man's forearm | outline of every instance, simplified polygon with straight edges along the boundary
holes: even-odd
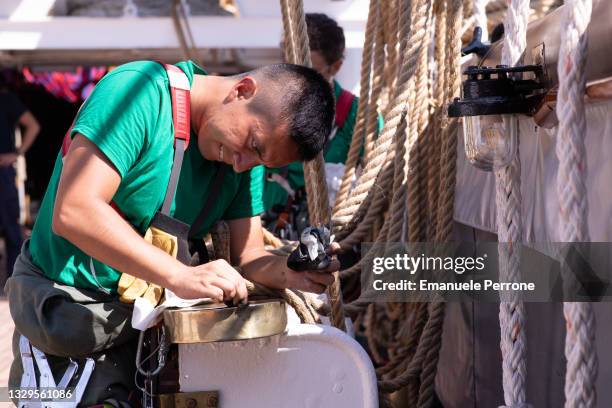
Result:
[[[58,213],[54,218],[53,225],[54,232],[66,239],[97,260],[117,270],[165,287],[171,287],[172,272],[182,267],[182,264],[161,250],[148,243],[125,221],[118,214],[111,206],[103,202],[87,202],[61,206],[55,206]]]
[[[270,253],[262,249],[262,250],[249,254],[250,256],[240,264],[244,277],[251,280],[271,288],[281,289],[288,288],[289,284],[287,277],[287,258],[282,256],[278,256]]]

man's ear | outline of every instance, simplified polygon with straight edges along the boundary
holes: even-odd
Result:
[[[255,79],[250,76],[246,76],[236,83],[235,83],[230,92],[228,99],[232,100],[249,99],[255,95],[257,91],[257,83]]]
[[[340,69],[343,63],[343,59],[339,59],[339,60],[330,65],[331,76],[335,76]]]

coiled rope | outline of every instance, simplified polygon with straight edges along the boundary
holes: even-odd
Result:
[[[464,11],[463,0],[429,0],[371,0],[369,9],[361,72],[361,89],[357,121],[341,188],[333,208],[333,228],[340,245],[346,248],[372,238],[378,242],[417,240],[448,241],[452,229],[457,121],[446,119],[445,106],[459,91],[460,34]],[[429,407],[433,401],[435,376],[440,345],[444,308],[443,303],[369,305],[358,298],[346,306],[346,310],[355,320],[355,328],[364,327],[371,355],[381,366],[378,370],[380,391],[384,393],[406,389],[410,406]],[[302,41],[297,21],[301,2],[282,0],[284,30],[287,61],[296,61],[303,52],[298,44]],[[344,279],[358,278],[363,264],[373,253],[362,254],[360,262],[341,273]],[[353,182],[359,162],[359,152],[365,141],[364,169],[357,181]],[[376,138],[377,114],[383,112],[386,124]],[[429,52],[430,42],[435,40],[435,56]],[[382,394],[381,406],[388,406],[389,400]],[[434,66],[439,72],[435,81],[431,76]],[[435,13],[435,32],[431,15]]]

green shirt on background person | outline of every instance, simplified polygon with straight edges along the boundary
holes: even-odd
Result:
[[[329,141],[324,153],[324,161],[327,163],[345,163],[347,158],[351,143],[356,121],[359,98],[354,96],[343,126],[337,130],[334,137]],[[266,179],[264,182],[264,190],[263,195],[264,207],[266,211],[270,210],[276,205],[284,205],[287,203],[288,193],[280,184],[275,181]],[[286,174],[286,178],[290,186],[294,191],[305,187],[303,166],[303,162],[293,162],[287,166]],[[335,101],[338,101],[343,89],[335,79],[333,83]],[[265,169],[268,172],[280,173],[281,169]],[[382,117],[379,115],[379,132],[382,128]]]
[[[99,148],[118,170],[122,180],[113,200],[128,222],[142,235],[162,203],[170,177],[174,148],[171,96],[168,80],[164,67],[157,62],[139,61],[120,66],[104,77],[96,87],[79,112],[70,135],[82,134]],[[56,161],[52,176],[33,231],[30,246],[33,261],[48,278],[66,285],[115,293],[121,273],[87,255],[77,247],[52,231],[53,208],[62,167],[61,153]],[[197,237],[203,237],[217,219],[229,220],[254,216],[263,212],[262,189],[263,166],[259,166],[239,174],[230,169],[226,173],[223,185]],[[170,215],[188,224],[192,223],[200,211],[219,163],[204,159],[198,149],[196,136],[192,130],[191,141],[185,155],[175,198]],[[194,74],[206,73],[192,61],[175,64],[184,71],[192,84]]]

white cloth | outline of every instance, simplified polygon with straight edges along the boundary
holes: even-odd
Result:
[[[436,389],[444,407],[450,408],[499,406],[503,401],[499,325],[499,304],[477,302],[469,303],[455,303],[449,302],[446,309],[442,344],[436,379]],[[528,242],[554,242],[559,240],[557,233],[559,205],[556,190],[558,162],[555,152],[555,129],[548,130],[536,127],[531,118],[521,118],[520,123],[521,184],[524,240]],[[564,404],[564,377],[566,360],[564,354],[565,326],[562,303],[526,303],[527,360],[527,401],[535,407],[558,407]],[[612,147],[612,101],[587,104],[586,108],[587,132],[585,139],[587,158],[587,196],[589,208],[588,223],[591,240],[595,242],[612,242],[612,162],[609,158]],[[496,232],[495,196],[495,175],[475,168],[465,160],[462,136],[459,136],[457,151],[457,175],[455,195],[455,220],[478,230],[455,224],[455,240],[462,241],[479,240],[494,241],[496,237],[483,231]],[[597,347],[600,370],[597,383],[599,408],[612,406],[612,388],[608,387],[612,379],[612,355],[609,351],[609,339],[612,335],[611,303],[594,303],[597,325]]]
[[[131,324],[134,329],[142,331],[157,324],[163,311],[168,308],[179,307],[188,307],[203,303],[208,303],[212,301],[208,298],[192,299],[187,300],[179,297],[170,290],[166,288],[164,292],[165,299],[162,303],[155,307],[148,301],[140,297],[135,300]]]
[[[559,206],[556,189],[556,180],[558,161],[555,152],[555,140],[556,128],[548,130],[536,126],[531,118],[523,117],[520,121],[521,188],[522,198],[523,232],[525,241],[558,241],[557,229]],[[612,162],[609,158],[612,146],[612,101],[587,104],[586,108],[587,132],[585,140],[587,155],[588,225],[591,241],[612,241],[612,190],[609,183],[612,178]],[[496,232],[495,186],[494,174],[477,169],[466,161],[462,135],[458,137],[457,156],[457,173],[454,217],[456,221],[487,231]]]

